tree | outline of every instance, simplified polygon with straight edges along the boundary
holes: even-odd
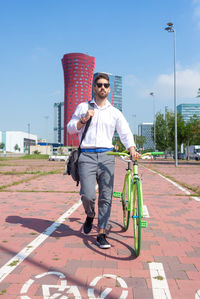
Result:
[[[135,139],[136,147],[139,148],[143,148],[144,144],[146,141],[146,137],[145,136],[141,136],[135,135]]]
[[[4,143],[0,143],[0,149],[2,149],[6,146],[5,145]]]
[[[174,113],[170,111],[166,111],[165,116],[165,118],[163,114],[159,113],[156,114],[156,146],[158,150],[163,151],[167,151],[165,150],[171,151],[169,152],[174,151],[175,143],[175,124]],[[181,114],[177,112],[177,140],[178,150],[180,150],[181,144],[185,143],[186,137],[186,125],[184,120]]]
[[[156,129],[156,148],[160,151],[165,151],[169,146],[168,126],[167,125],[166,119],[165,119],[163,114],[159,112],[156,115],[155,127]],[[153,135],[155,134],[152,131]]]
[[[16,152],[18,150],[20,153],[20,149],[18,145],[17,143],[14,148]]]
[[[113,143],[115,150],[121,152],[125,150],[125,148],[121,141],[119,137],[115,138],[115,140],[113,142]]]

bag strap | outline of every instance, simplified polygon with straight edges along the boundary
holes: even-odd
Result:
[[[81,144],[83,140],[84,139],[86,134],[91,122],[92,118],[90,116],[90,118],[87,122],[83,133],[82,136],[79,146],[79,150],[81,145]],[[90,107],[87,107],[91,110],[94,110],[94,104],[89,102],[88,101],[88,106]]]

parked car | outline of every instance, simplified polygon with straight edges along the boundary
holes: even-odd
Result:
[[[177,154],[177,158],[180,159],[185,160],[186,158],[186,157],[185,153],[178,152],[180,153]]]

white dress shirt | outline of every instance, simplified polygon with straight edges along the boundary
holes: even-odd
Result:
[[[113,146],[112,142],[114,133],[116,128],[119,135],[121,141],[127,149],[131,146],[135,146],[133,135],[126,120],[120,110],[112,106],[108,100],[107,100],[105,105],[103,107],[99,107],[93,99],[90,103],[94,103],[94,116],[93,116],[89,127],[85,137],[82,142],[81,148],[112,148]],[[82,134],[84,130],[85,126],[83,126],[79,131],[77,128],[77,122],[83,117],[84,117],[89,108],[87,101],[78,105],[71,119],[67,125],[67,130],[69,134],[79,133],[79,141],[81,140]]]

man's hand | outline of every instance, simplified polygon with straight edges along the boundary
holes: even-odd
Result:
[[[93,110],[88,110],[86,114],[85,115],[84,120],[87,122],[90,118],[94,116],[95,111]]]
[[[139,158],[140,156],[140,154],[136,151],[134,146],[132,146],[127,150],[129,150],[131,157],[132,155],[132,160],[135,160]]]
[[[77,129],[80,130],[87,122],[91,117],[93,117],[95,112],[93,111],[95,110],[90,109],[92,110],[88,110],[85,115],[85,117],[82,117],[77,123]]]

